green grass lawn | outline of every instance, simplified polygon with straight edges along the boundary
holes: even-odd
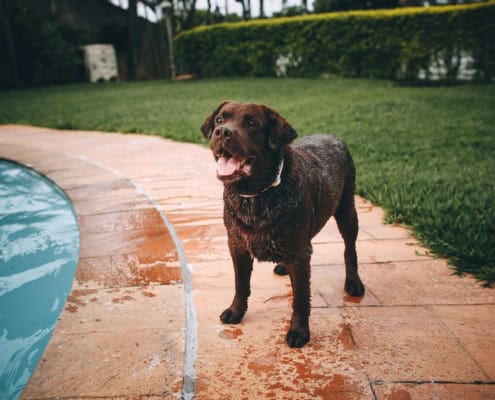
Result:
[[[495,85],[463,85],[447,87],[399,87],[388,81],[337,79],[230,79],[181,82],[172,83],[163,81],[69,86],[9,91],[0,91],[0,123],[30,124],[58,128],[136,132],[160,135],[177,140],[203,143],[199,127],[206,116],[224,99],[259,102],[272,106],[287,118],[301,136],[313,133],[332,133],[348,144],[356,162],[358,177],[358,193],[387,209],[387,222],[402,222],[413,227],[420,241],[438,255],[448,257],[459,273],[470,272],[486,284],[495,280]]]

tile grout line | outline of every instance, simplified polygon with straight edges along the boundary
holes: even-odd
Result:
[[[167,217],[159,203],[141,186],[132,181],[119,171],[110,168],[85,156],[66,152],[64,154],[81,160],[97,166],[111,173],[127,182],[130,186],[134,187],[136,191],[146,197],[159,213],[173,241],[177,251],[182,274],[184,292],[185,318],[186,323],[185,332],[184,360],[183,375],[183,382],[181,395],[181,399],[186,400],[192,400],[195,395],[195,384],[196,378],[195,363],[198,345],[197,324],[196,312],[193,297],[192,279],[189,265],[182,242],[177,234],[174,226]]]
[[[478,386],[487,385],[485,386],[495,385],[495,381],[476,381],[478,380],[472,381],[460,381],[438,380],[420,380],[416,381],[412,380],[389,380],[391,381],[385,380],[371,380],[370,383],[377,386],[381,385],[392,384],[405,384],[424,385],[431,384],[436,385],[434,384],[447,385],[480,385]]]
[[[369,375],[360,353],[352,331],[351,325],[347,318],[343,312],[344,307],[340,307],[338,312],[343,321],[345,329],[347,332],[351,340],[354,349],[353,350],[360,365],[362,371],[367,381],[373,397],[373,400],[379,400],[373,386],[373,383],[371,378]]]
[[[490,378],[489,374],[484,370],[482,366],[469,350],[467,349],[465,345],[461,340],[455,333],[453,330],[451,330],[434,308],[434,306],[429,306],[432,313],[445,331],[457,344],[466,354],[474,363],[479,369],[486,379],[489,380]]]

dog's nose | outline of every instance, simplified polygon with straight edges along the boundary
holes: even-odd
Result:
[[[232,136],[232,130],[229,128],[225,126],[221,126],[217,128],[216,129],[214,133],[217,138],[219,138],[223,139],[228,138]]]

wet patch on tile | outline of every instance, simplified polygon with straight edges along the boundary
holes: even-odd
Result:
[[[363,271],[367,269],[367,265],[360,266],[360,275],[365,286],[365,292],[364,296],[358,297],[349,296],[344,290],[345,276],[345,265],[330,265],[328,266],[318,266],[312,268],[312,277],[311,282],[312,286],[323,298],[327,306],[331,307],[358,306],[378,306],[382,303],[377,299],[368,282]]]
[[[181,269],[179,265],[178,260],[174,257],[167,259],[151,254],[144,255],[132,254],[100,257],[81,259],[76,272],[76,277],[75,286],[79,288],[103,288],[133,286],[139,286],[153,284],[173,284],[182,281]]]
[[[478,384],[432,383],[411,384],[401,383],[386,383],[382,384],[372,384],[378,400],[402,400],[431,399],[448,400],[452,399],[473,400],[482,400],[495,399],[495,385]]]
[[[295,395],[299,399],[333,398],[338,399],[371,399],[372,395],[366,377],[362,373],[349,335],[337,310],[314,310],[311,317],[311,342],[302,349],[289,349],[284,339],[290,314],[279,310],[262,311],[258,306],[251,313],[251,317],[234,328],[219,324],[214,331],[200,331],[200,347],[198,355],[198,377],[196,398],[202,399],[219,398],[231,398],[234,388],[238,398],[293,399]],[[225,329],[233,332],[235,328],[244,333],[234,339],[226,339],[222,333]]]
[[[73,290],[67,302],[66,309],[70,312],[62,314],[56,329],[65,334],[72,334],[96,332],[122,332],[127,330],[144,329],[182,329],[185,310],[183,295],[183,287],[179,285],[131,287],[116,289],[81,290]]]
[[[93,215],[78,216],[79,224],[81,232],[90,234],[95,233],[117,232],[137,230],[143,229],[158,228],[163,226],[163,221],[159,213],[156,209],[146,209],[142,210],[132,210]]]

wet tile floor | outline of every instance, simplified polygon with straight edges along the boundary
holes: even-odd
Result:
[[[150,136],[55,130],[9,125],[0,127],[0,156],[32,167],[60,185],[73,201],[81,231],[81,253],[73,288],[50,343],[21,398],[28,399],[81,398],[151,399],[156,398],[237,399],[393,399],[495,399],[495,291],[481,288],[473,278],[453,276],[445,261],[428,256],[404,227],[382,225],[383,211],[362,199],[357,199],[360,227],[358,246],[361,275],[367,289],[365,297],[357,300],[344,295],[343,243],[332,220],[314,240],[312,288],[311,342],[302,349],[289,349],[283,340],[290,318],[291,291],[288,278],[273,275],[271,264],[255,263],[249,311],[238,326],[221,325],[218,317],[233,296],[233,276],[222,219],[222,186],[216,179],[210,152],[201,146],[173,142]]]

